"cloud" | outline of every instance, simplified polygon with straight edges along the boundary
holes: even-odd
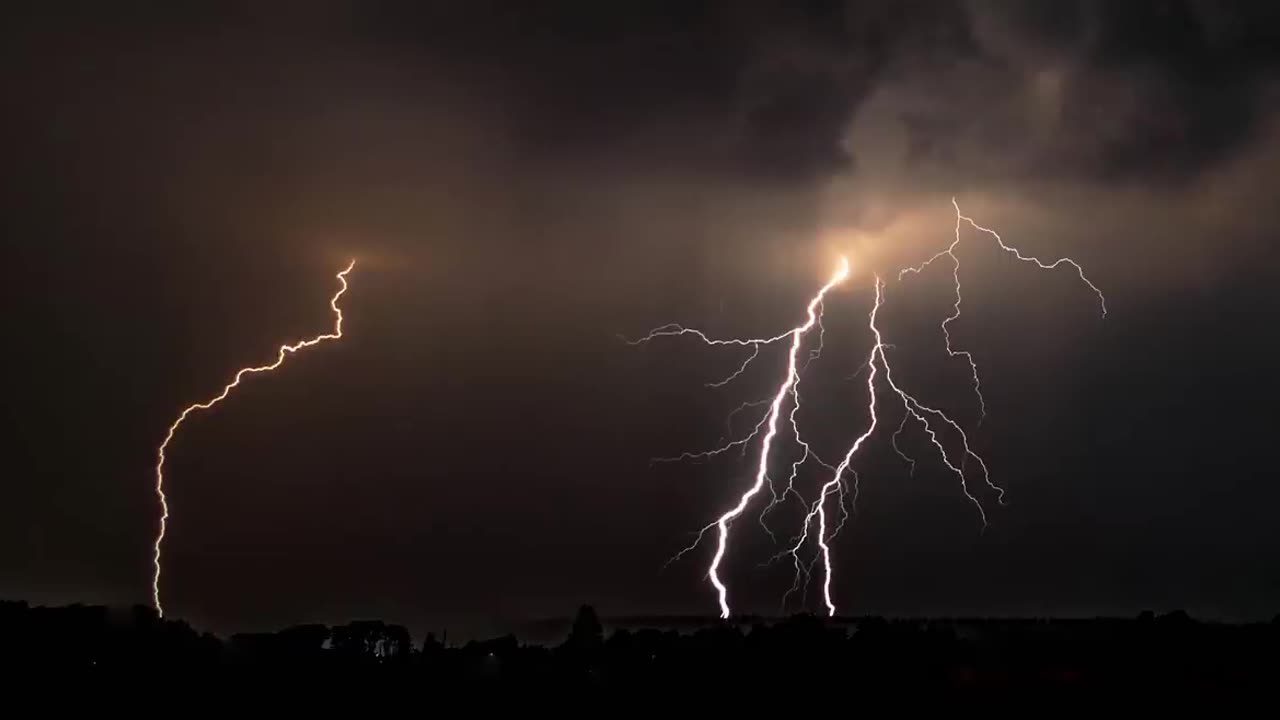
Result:
[[[951,32],[972,41],[952,43],[950,52],[925,59],[900,47],[847,125],[844,143],[856,161],[854,172],[834,177],[825,194],[824,225],[887,237],[884,262],[912,257],[922,244],[936,245],[938,229],[947,227],[948,198],[953,195],[995,225],[1035,235],[1048,247],[1073,248],[1117,263],[1117,269],[1137,270],[1137,286],[1200,282],[1250,255],[1259,233],[1258,215],[1270,212],[1270,202],[1249,191],[1280,142],[1273,73],[1278,59],[1263,12],[1250,5],[1192,3],[972,3]]]

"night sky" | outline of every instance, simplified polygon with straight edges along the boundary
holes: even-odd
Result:
[[[1280,169],[1280,9],[1249,2],[316,2],[43,4],[0,20],[5,421],[0,469],[0,597],[45,602],[148,603],[158,509],[152,488],[156,447],[180,408],[215,394],[237,368],[270,360],[278,344],[328,331],[335,272],[354,256],[343,339],[303,353],[183,426],[166,465],[172,513],[163,587],[167,612],[219,632],[369,616],[424,627],[494,627],[594,603],[605,616],[716,612],[715,594],[704,578],[711,545],[662,566],[750,483],[750,460],[650,466],[650,458],[714,446],[733,407],[768,395],[786,358],[774,350],[732,387],[706,389],[745,357],[674,338],[635,349],[618,340],[675,321],[721,336],[779,333],[801,321],[805,303],[846,253],[855,272],[826,304],[826,350],[805,380],[802,420],[819,452],[835,457],[865,426],[865,384],[849,379],[867,353],[874,273],[890,279],[882,322],[899,376],[963,423],[1008,496],[985,531],[954,480],[919,441],[914,478],[879,432],[859,461],[859,512],[835,543],[842,613],[1080,615],[1180,608],[1210,619],[1269,618],[1280,609],[1280,480],[1274,464],[1280,315],[1277,174]],[[1108,296],[1108,318],[1072,272],[1029,269],[969,232],[960,249],[966,303],[952,335],[980,364],[989,415],[980,425],[963,360],[947,358],[937,324],[951,309],[946,268],[897,283],[896,272],[951,242],[953,194],[967,214],[1033,255],[1074,257]],[[738,610],[773,614],[792,577],[786,563],[761,569],[772,549],[750,512],[724,566]]]

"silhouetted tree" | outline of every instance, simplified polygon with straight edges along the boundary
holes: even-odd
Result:
[[[583,605],[579,609],[574,621],[567,643],[572,649],[581,652],[591,652],[599,649],[603,644],[603,628],[595,610],[589,605]]]
[[[424,655],[435,655],[440,653],[444,649],[444,645],[434,634],[429,632],[424,640],[421,652]]]

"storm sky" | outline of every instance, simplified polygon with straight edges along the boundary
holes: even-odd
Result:
[[[0,536],[0,596],[43,602],[148,603],[157,508],[152,487],[156,445],[180,408],[216,393],[237,368],[269,359],[279,343],[327,331],[334,273],[354,257],[344,339],[293,358],[280,373],[248,382],[225,404],[184,424],[166,465],[173,519],[166,547],[165,609],[216,632],[372,616],[420,627],[493,625],[565,613],[588,601],[607,615],[715,612],[705,547],[664,571],[662,564],[751,481],[749,461],[650,466],[650,457],[713,446],[737,403],[766,397],[784,358],[772,354],[732,387],[705,389],[744,359],[676,339],[634,349],[618,340],[675,321],[726,337],[788,329],[843,253],[855,273],[827,304],[827,348],[805,381],[804,423],[821,453],[834,456],[865,427],[865,384],[849,380],[866,354],[873,275],[890,278],[883,321],[898,374],[965,424],[1008,496],[985,532],[953,479],[920,444],[912,477],[879,433],[860,462],[860,510],[835,545],[842,613],[1087,615],[1181,608],[1208,618],[1269,618],[1280,609],[1280,490],[1274,465],[1280,210],[1274,199],[1280,160],[1279,11],[1257,2],[1147,2],[350,3],[331,1],[174,8],[162,3],[48,3],[2,22],[6,398]],[[951,310],[946,269],[896,283],[896,268],[921,261],[951,241],[953,195],[968,214],[1032,255],[1075,258],[1108,296],[1108,318],[1073,274],[1020,266],[973,232],[960,245],[965,310],[952,335],[980,363],[989,415],[980,425],[963,360],[948,359],[936,324]],[[740,611],[776,612],[790,569],[758,567],[771,550],[750,512],[724,570]]]

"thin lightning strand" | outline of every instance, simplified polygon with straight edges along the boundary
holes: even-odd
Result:
[[[164,611],[161,602],[159,589],[162,569],[161,550],[167,527],[169,512],[166,495],[163,489],[164,479],[163,470],[166,457],[166,450],[180,425],[195,411],[209,409],[228,397],[233,388],[238,386],[245,375],[267,372],[277,369],[283,364],[288,356],[302,349],[342,337],[343,314],[338,305],[339,300],[348,288],[346,276],[354,267],[354,258],[346,268],[335,275],[342,286],[331,299],[329,305],[335,316],[334,331],[292,344],[281,345],[275,361],[268,365],[244,368],[237,372],[230,383],[224,386],[220,394],[209,400],[191,405],[184,409],[169,427],[166,437],[158,449],[155,491],[162,509],[158,533],[153,546],[154,552],[153,601],[159,616],[163,617]]]
[[[963,357],[970,367],[974,391],[979,403],[979,423],[986,418],[986,404],[981,389],[981,382],[976,363],[971,353],[967,351],[955,350],[952,345],[952,340],[949,330],[950,323],[959,318],[962,299],[959,273],[960,263],[955,251],[961,240],[959,209],[953,197],[952,202],[956,208],[957,216],[954,232],[954,239],[946,249],[936,254],[919,266],[905,268],[899,272],[899,281],[907,273],[918,274],[935,261],[944,256],[952,260],[952,273],[954,285],[954,300],[952,313],[943,320],[940,326],[945,342],[945,348],[950,358]]]
[[[746,445],[759,434],[760,430],[766,423],[768,419],[768,413],[755,424],[750,433],[746,436],[729,441],[713,449],[702,451],[686,451],[677,456],[651,458],[651,464],[680,462],[687,460],[701,460],[714,457],[736,447],[741,447],[745,450]]]
[[[1001,249],[1013,255],[1020,261],[1032,263],[1045,270],[1051,270],[1065,264],[1074,268],[1082,282],[1098,296],[1102,318],[1107,316],[1106,299],[1100,289],[1084,274],[1083,269],[1077,262],[1068,257],[1059,258],[1051,263],[1046,263],[1033,256],[1023,255],[1020,250],[1005,243],[997,232],[977,224],[972,218],[963,215],[954,196],[952,204],[956,214],[954,239],[946,249],[937,253],[920,265],[902,269],[899,273],[899,281],[907,274],[919,274],[935,261],[946,255],[952,262],[952,273],[954,284],[954,300],[952,313],[942,321],[941,326],[947,352],[950,357],[964,357],[971,369],[974,390],[979,402],[980,420],[985,419],[986,411],[985,399],[981,391],[981,382],[976,363],[971,353],[953,348],[948,324],[960,317],[962,300],[959,273],[960,263],[955,251],[961,240],[960,231],[961,222],[966,222],[976,230],[986,233],[993,237]]]
[[[798,377],[798,357],[803,337],[817,322],[817,309],[827,292],[845,279],[848,274],[848,261],[842,257],[840,265],[835,274],[810,302],[807,308],[807,321],[788,332],[792,340],[788,360],[787,372],[772,401],[767,421],[768,427],[761,444],[760,458],[754,483],[740,498],[738,503],[719,517],[715,524],[718,528],[718,546],[708,572],[710,581],[717,590],[722,618],[727,618],[731,615],[727,597],[727,588],[719,577],[719,568],[727,549],[730,522],[741,514],[766,482],[767,464],[772,442],[777,433],[777,426],[782,404]]]
[[[1001,249],[1013,255],[1020,261],[1032,263],[1045,270],[1055,269],[1059,266],[1066,264],[1075,269],[1081,281],[1091,289],[1098,298],[1102,317],[1105,318],[1107,314],[1106,300],[1101,290],[1090,280],[1086,277],[1081,266],[1075,261],[1068,257],[1064,257],[1047,264],[1033,256],[1025,256],[1016,248],[1005,244],[999,234],[993,230],[979,225],[969,217],[962,215],[957,203],[953,197],[952,202],[957,214],[958,223],[961,219],[968,223],[975,229],[988,234],[994,238]]]
[[[902,419],[898,428],[892,436],[891,443],[894,450],[904,462],[908,463],[910,477],[914,478],[916,461],[905,453],[898,444],[898,439],[904,430],[907,422],[911,417],[909,413],[904,413]]]
[[[892,370],[883,349],[879,355],[884,365],[886,382],[903,402],[905,411],[913,418],[922,424],[931,442],[938,450],[943,463],[959,478],[963,494],[977,508],[984,529],[989,525],[983,504],[973,495],[968,486],[967,477],[963,469],[964,460],[958,465],[939,439],[937,433],[928,419],[929,415],[937,416],[954,429],[961,438],[965,458],[974,458],[982,469],[986,484],[997,493],[997,501],[1003,505],[1004,489],[992,482],[987,471],[985,463],[970,447],[967,436],[957,423],[940,410],[924,405],[897,385],[892,377]]]
[[[732,345],[746,347],[757,347],[763,345],[768,345],[782,340],[791,335],[791,331],[769,338],[753,338],[743,339],[735,338],[719,339],[710,337],[700,330],[687,328],[675,323],[671,323],[654,329],[643,337],[633,340],[624,340],[630,345],[636,346],[645,344],[659,337],[666,337],[692,335],[698,338],[705,344],[713,346],[724,345]]]
[[[634,346],[643,345],[657,338],[690,335],[697,338],[707,345],[712,346],[733,345],[731,346],[752,347],[752,352],[733,373],[720,380],[706,383],[708,388],[717,388],[725,386],[743,374],[758,356],[761,347],[770,345],[786,338],[790,333],[785,333],[769,338],[756,338],[740,339],[736,338],[722,339],[711,338],[700,330],[684,327],[674,322],[654,329],[643,337],[633,340],[622,338],[627,343]]]
[[[722,442],[733,434],[733,419],[738,413],[747,408],[752,407],[757,407],[769,404],[769,398],[755,401],[746,401],[742,403],[729,414],[726,419],[726,432],[721,437],[719,441]]]
[[[706,387],[713,388],[717,388],[725,386],[740,376],[746,371],[748,367],[759,355],[760,345],[754,346],[751,354],[745,359],[737,370],[722,380],[706,383]]]

